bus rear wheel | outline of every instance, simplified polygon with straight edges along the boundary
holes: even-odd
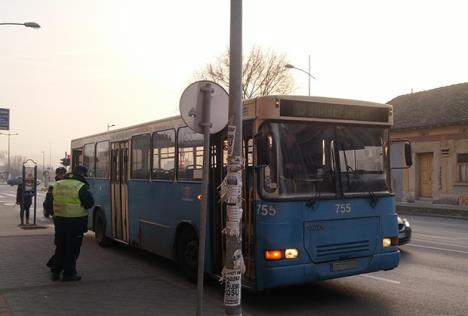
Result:
[[[190,230],[186,229],[177,237],[176,248],[176,259],[180,269],[189,281],[194,283],[197,281],[198,257],[198,239],[194,232]]]
[[[98,244],[102,247],[108,247],[112,244],[110,243],[112,242],[110,238],[106,237],[106,223],[104,215],[99,211],[96,215],[94,221],[94,225],[95,237]]]

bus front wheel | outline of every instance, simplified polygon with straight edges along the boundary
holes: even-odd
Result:
[[[106,223],[104,215],[99,211],[96,215],[94,221],[94,225],[95,237],[98,244],[102,247],[109,247],[111,244],[111,239],[109,239],[106,235]]]
[[[190,281],[195,283],[197,280],[198,258],[198,239],[195,233],[188,229],[184,229],[177,238],[176,247],[176,259],[179,266],[181,270],[187,278]]]

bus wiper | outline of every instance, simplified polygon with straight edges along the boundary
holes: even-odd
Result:
[[[346,152],[344,149],[344,147],[341,143],[341,146],[343,153],[345,165],[346,170],[346,174],[348,190],[351,191],[350,176],[349,171],[350,169],[353,170],[351,166],[348,165],[347,157]]]
[[[310,200],[307,201],[306,204],[307,207],[315,208],[316,201],[317,202],[320,198],[320,191],[316,191],[315,193]]]
[[[370,191],[369,192],[369,203],[372,208],[376,208],[374,207],[376,206],[378,202],[378,198],[375,194],[374,192]]]

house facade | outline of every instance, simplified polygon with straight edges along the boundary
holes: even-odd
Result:
[[[393,183],[397,201],[412,202],[419,200],[431,201],[435,204],[468,205],[468,83],[464,83],[401,96],[389,101],[393,105],[394,125],[391,132],[392,145],[391,150],[392,165],[403,165],[403,143],[408,140],[412,143],[413,164],[409,169],[393,169]]]

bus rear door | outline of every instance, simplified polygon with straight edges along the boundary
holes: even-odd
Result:
[[[112,155],[111,189],[112,199],[112,237],[118,240],[128,243],[129,239],[128,220],[128,187],[129,141],[123,141],[121,142],[116,142],[112,143],[111,151]]]

